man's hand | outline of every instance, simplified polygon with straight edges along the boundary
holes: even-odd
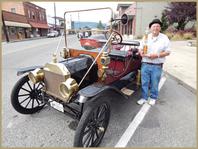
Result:
[[[145,53],[144,55],[143,52],[144,51],[140,50],[136,53],[136,55],[140,55],[142,57],[146,57]]]
[[[145,57],[149,58],[153,60],[153,59],[160,58],[170,55],[170,52],[163,51],[159,53],[161,54],[152,53],[148,54],[143,54],[143,52],[144,51],[140,50],[136,53],[136,55],[140,55],[141,57]]]
[[[139,55],[138,54],[142,57],[146,57],[151,59],[155,59],[158,58],[158,55],[153,53],[154,54],[144,54],[142,50],[139,50],[137,54],[135,55]]]
[[[140,53],[141,57],[146,57],[153,60],[154,59],[158,58],[158,55],[156,54],[143,54],[143,52]]]
[[[158,55],[156,54],[149,54],[148,57],[149,58],[153,60],[154,59],[158,58]]]

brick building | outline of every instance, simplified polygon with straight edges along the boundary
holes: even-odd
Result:
[[[34,4],[29,2],[23,2],[25,15],[28,21],[32,28],[31,27],[31,31],[34,37],[37,36],[46,36],[48,32],[48,28],[46,14],[45,9]]]
[[[118,4],[117,9],[117,10],[119,13],[118,18],[122,18],[120,17],[124,14],[127,14],[128,18],[128,20],[127,24],[123,25],[121,25],[121,23],[118,24],[117,29],[122,35],[134,35],[135,33],[135,24],[136,18],[135,20],[136,15],[136,11],[135,7],[136,3],[132,3],[134,4]]]
[[[25,16],[24,8],[23,6],[23,2],[3,2],[2,5],[2,17],[3,27],[4,31],[2,31],[2,40],[5,41],[6,39],[6,34],[4,33],[7,33],[7,36],[8,40],[14,40],[26,38],[28,37],[27,32],[31,29],[31,25],[28,22],[26,17]]]
[[[140,38],[144,34],[146,29],[151,21],[155,18],[161,19],[162,12],[168,4],[168,2],[134,2],[131,4],[118,4],[117,9],[117,10],[119,13],[120,14],[116,17],[118,18],[122,18],[121,17],[124,13],[127,14],[129,19],[127,24],[125,25],[121,25],[119,22],[115,29],[118,30],[122,35],[126,35],[128,39],[129,38]]]
[[[14,13],[6,11],[2,11],[2,16],[3,16],[5,28],[3,32],[2,30],[2,40],[4,41],[6,40],[6,36],[5,32],[7,32],[7,37],[8,35],[9,40],[15,40],[19,39],[19,40],[30,37],[30,34],[28,34],[30,31],[31,27],[26,18],[24,15]]]
[[[3,24],[2,39],[4,42],[6,39],[6,34],[7,36],[7,40],[20,40],[24,38],[28,38],[40,36],[46,36],[48,31],[48,27],[46,18],[46,14],[45,9],[38,6],[29,2],[3,2],[2,5],[2,20]]]

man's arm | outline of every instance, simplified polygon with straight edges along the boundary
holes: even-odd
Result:
[[[166,51],[163,51],[158,54],[152,54],[148,55],[148,58],[153,59],[160,58],[170,55],[170,52]]]

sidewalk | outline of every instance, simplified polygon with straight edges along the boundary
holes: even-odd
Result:
[[[188,46],[188,41],[171,41],[171,53],[170,55],[166,57],[166,61],[163,68],[166,73],[167,73],[179,81],[179,83],[183,84],[185,86],[193,92],[196,93],[197,87],[197,78],[196,80],[197,72],[197,61],[196,56],[197,58],[197,51],[196,53],[197,47],[195,46]],[[195,43],[196,43],[196,41],[192,41]]]
[[[41,36],[43,37],[38,37],[26,38],[19,40],[20,39],[16,40],[13,40],[9,42],[5,41],[1,42],[4,43],[9,43],[18,42],[27,41],[34,40],[47,38],[47,36]]]

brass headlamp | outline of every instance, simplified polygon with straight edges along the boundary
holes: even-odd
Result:
[[[39,68],[35,69],[36,70],[30,72],[28,75],[29,79],[35,84],[39,82],[44,80],[44,73],[42,69]]]
[[[70,96],[71,98],[71,96],[74,92],[78,91],[78,86],[77,82],[73,79],[72,78],[68,78],[66,81],[61,83],[59,89],[59,91],[61,95],[64,99],[68,99]]]

